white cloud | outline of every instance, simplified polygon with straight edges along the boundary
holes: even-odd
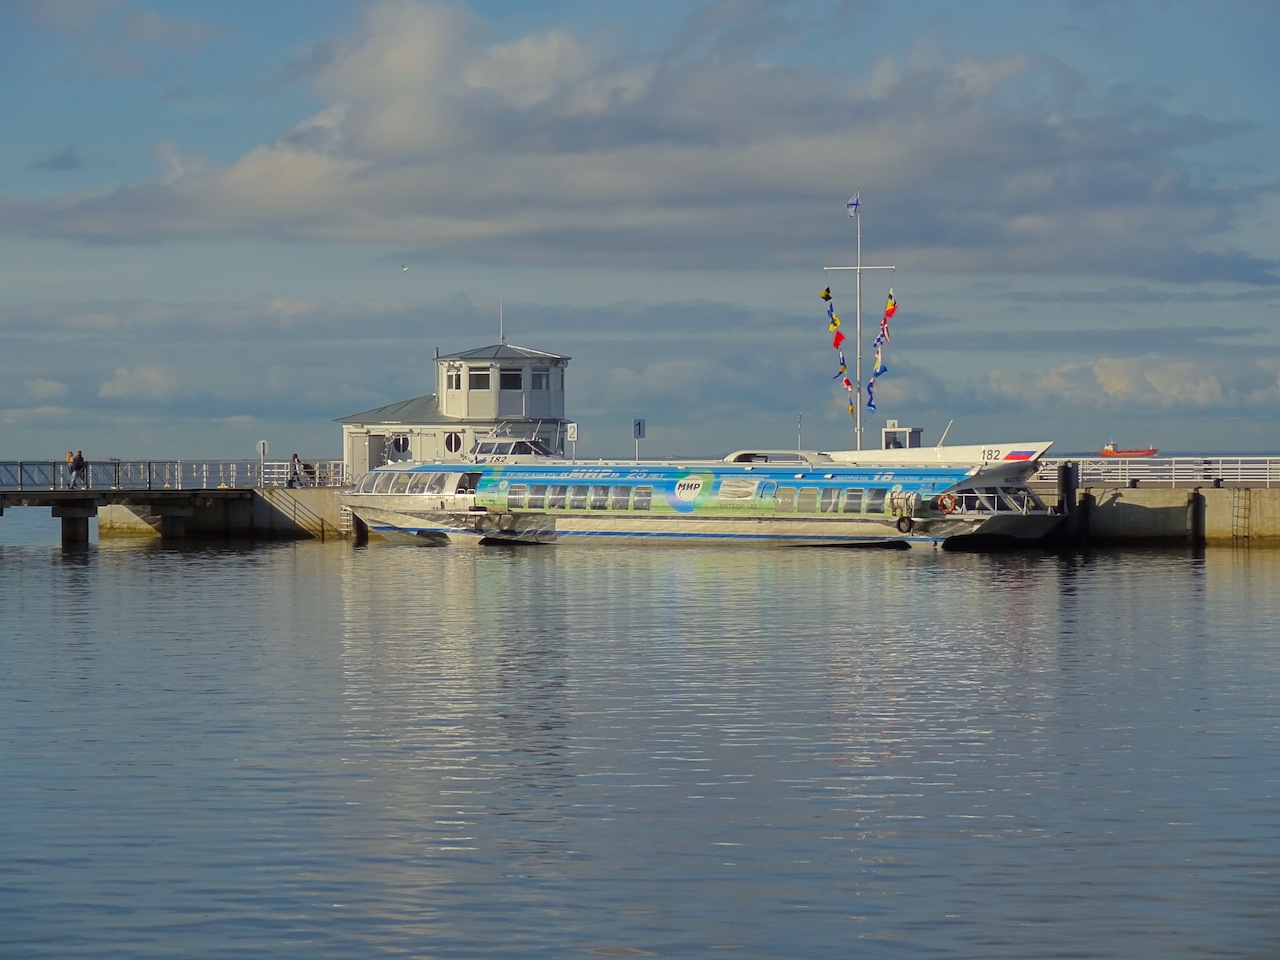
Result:
[[[1093,372],[1099,387],[1108,395],[1114,397],[1136,397],[1141,391],[1146,381],[1139,364],[1133,361],[1113,358],[1104,358],[1094,363]]]
[[[157,146],[162,172],[154,183],[92,196],[0,201],[0,223],[17,232],[109,240],[247,236],[401,244],[434,256],[559,265],[625,264],[669,268],[819,262],[844,226],[834,214],[853,185],[867,186],[865,212],[882,211],[879,239],[901,266],[958,271],[1123,273],[1184,280],[1216,275],[1260,283],[1274,279],[1275,265],[1222,241],[1237,218],[1256,208],[1262,189],[1217,186],[1208,167],[1193,171],[1178,152],[1224,141],[1241,126],[1170,113],[1158,103],[1094,89],[1058,61],[1025,53],[962,56],[949,63],[930,41],[865,66],[863,76],[831,76],[754,49],[729,58],[676,44],[644,59],[635,51],[604,48],[560,27],[497,43],[486,38],[483,23],[461,7],[414,0],[389,0],[369,6],[357,33],[318,56],[310,75],[325,104],[314,115],[220,167],[171,143]],[[764,5],[743,5],[716,28],[750,37],[751,18],[773,23]]]
[[[26,381],[23,385],[24,392],[33,400],[43,402],[62,399],[68,395],[68,389],[66,384],[57,381],[41,378]]]
[[[1236,405],[1240,402],[1238,396],[1229,395],[1215,373],[1206,370],[1203,364],[1155,356],[1125,359],[1104,358],[1094,364],[1093,369],[1098,385],[1107,398],[1151,406],[1169,407],[1174,406],[1199,407]]]
[[[168,372],[156,367],[140,366],[134,368],[118,367],[112,379],[102,384],[98,391],[98,397],[118,399],[125,398],[155,400],[164,400],[173,396],[173,379]]]
[[[1159,402],[1164,406],[1219,407],[1228,404],[1235,406],[1239,402],[1233,397],[1228,397],[1227,392],[1215,373],[1207,372],[1203,364],[1192,364],[1185,361],[1155,362],[1144,371],[1146,383],[1154,390]]]
[[[520,109],[528,108],[562,94],[565,89],[586,79],[593,67],[589,50],[567,31],[556,30],[542,35],[524,38],[514,43],[497,46],[485,51],[465,69],[465,79],[471,89],[493,91],[503,102]]]
[[[1280,361],[1266,357],[1250,360],[1235,356],[1223,360],[1222,369],[1209,369],[1204,363],[1160,355],[1146,355],[1134,357],[1104,357],[1092,362],[1075,362],[1040,371],[1017,373],[1004,369],[988,370],[974,399],[1041,411],[1077,411],[1083,413],[1124,410],[1131,413],[1169,411],[1264,411],[1275,407],[1280,400]]]

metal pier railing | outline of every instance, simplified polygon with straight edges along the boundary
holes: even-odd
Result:
[[[1280,486],[1280,457],[1190,457],[1099,458],[1064,458],[1043,460],[1035,481],[1046,483],[1056,482],[1060,467],[1065,463],[1077,465],[1077,483],[1081,485],[1154,486],[1184,487],[1205,486],[1242,486],[1262,488]]]
[[[71,463],[58,461],[0,461],[0,491],[33,491],[82,489],[119,490],[245,489],[298,486],[337,487],[347,484],[344,462],[340,460],[305,461],[296,472],[290,461],[242,461],[220,460],[198,461],[86,461],[82,471],[75,471]]]

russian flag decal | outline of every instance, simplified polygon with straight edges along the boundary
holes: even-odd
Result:
[[[1015,450],[1010,452],[1003,458],[1004,460],[1021,461],[1031,460],[1036,454],[1036,450]]]

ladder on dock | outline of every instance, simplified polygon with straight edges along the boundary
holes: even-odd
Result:
[[[1251,517],[1252,495],[1251,489],[1246,487],[1238,487],[1233,489],[1232,510],[1232,540],[1247,542],[1249,538]]]

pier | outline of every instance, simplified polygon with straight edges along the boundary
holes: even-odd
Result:
[[[89,542],[91,520],[97,518],[100,537],[158,537],[162,539],[326,539],[352,536],[350,518],[341,508],[338,494],[349,480],[342,460],[308,461],[295,482],[290,461],[109,461],[87,462],[83,477],[72,477],[69,464],[59,461],[0,461],[0,523],[6,510],[21,507],[48,508],[62,523],[62,542],[68,546]],[[1280,457],[1046,458],[1031,485],[1064,515],[1061,543],[1077,547],[1089,544],[1230,544],[1280,547]]]
[[[1059,537],[1064,546],[1148,544],[1233,545],[1280,546],[1280,457],[1201,457],[1174,457],[1045,459],[1031,485],[1065,516]]]
[[[1055,481],[1059,471],[1064,464],[1073,464],[1080,485],[1104,487],[1148,488],[1156,487],[1183,488],[1200,486],[1214,488],[1247,486],[1261,488],[1280,487],[1280,457],[1180,456],[1172,457],[1111,458],[1104,457],[1050,458],[1043,459],[1036,481],[1042,483]]]
[[[337,538],[347,534],[336,494],[347,483],[343,461],[306,461],[296,475],[290,461],[109,461],[88,461],[81,472],[73,472],[71,463],[42,461],[0,461],[0,518],[12,507],[45,507],[61,522],[63,545],[87,543],[90,535],[90,519],[99,518],[99,536],[148,536],[171,540],[192,538],[233,539]]]

